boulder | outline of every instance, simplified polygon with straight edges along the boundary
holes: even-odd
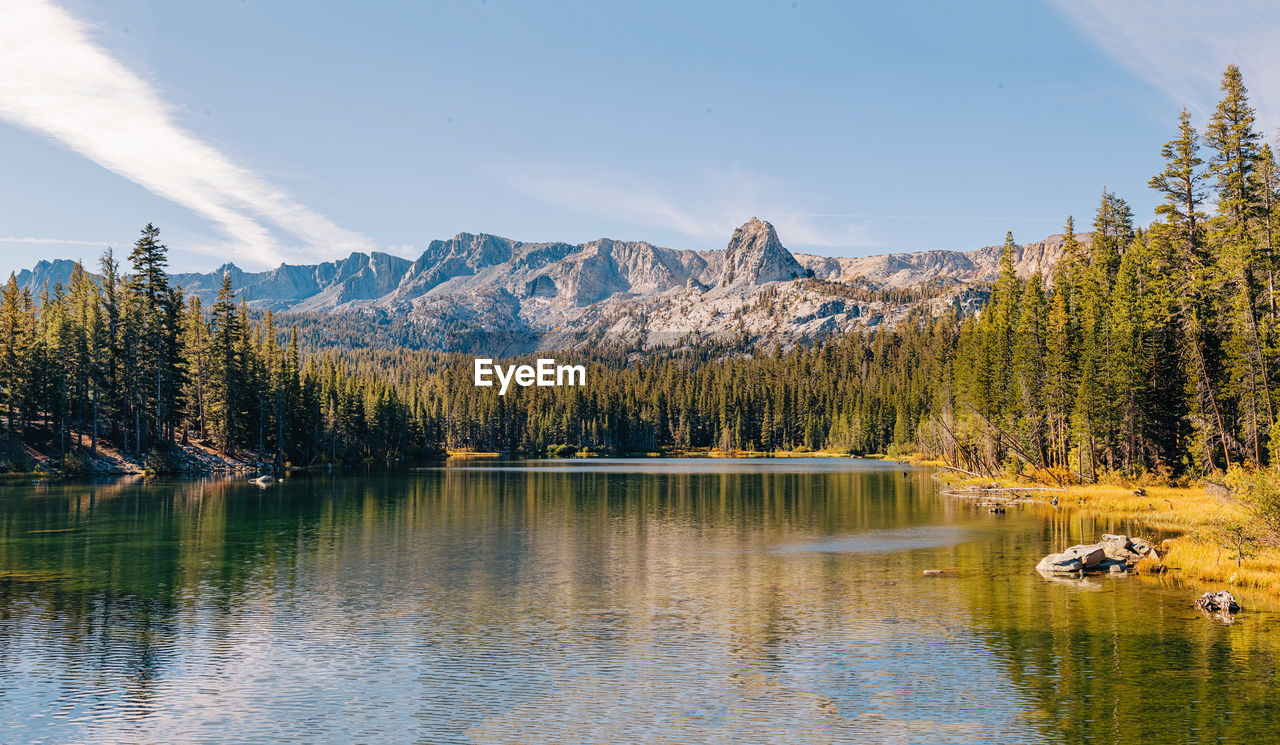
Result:
[[[1121,535],[1103,534],[1100,543],[1103,547],[1107,558],[1123,562],[1130,562],[1135,563],[1142,558],[1140,554],[1134,550],[1134,544],[1128,536]]]
[[[1101,543],[1087,546],[1083,545],[1073,546],[1058,554],[1050,554],[1042,559],[1037,565],[1036,569],[1041,572],[1063,574],[1071,574],[1086,571],[1098,566],[1106,556]]]
[[[1069,557],[1065,554],[1056,553],[1045,556],[1036,566],[1036,570],[1043,573],[1058,574],[1077,574],[1083,570],[1083,566],[1079,559],[1074,557]]]
[[[1125,560],[1117,559],[1108,556],[1101,561],[1092,571],[1107,572],[1114,574],[1123,574],[1128,572],[1132,565]]]
[[[1083,565],[1086,569],[1093,568],[1099,565],[1105,557],[1105,548],[1100,544],[1092,544],[1090,545],[1078,545],[1070,547],[1063,552],[1064,554],[1079,557]]]
[[[1197,607],[1207,612],[1216,613],[1234,613],[1239,611],[1240,609],[1233,595],[1228,591],[1223,590],[1216,593],[1204,593],[1196,602]]]
[[[1104,548],[1107,557],[1132,564],[1147,558],[1158,560],[1159,556],[1154,546],[1147,540],[1140,538],[1132,538],[1122,535],[1102,534],[1100,543]]]
[[[1154,545],[1142,538],[1132,538],[1130,549],[1144,559],[1159,560],[1159,555]]]

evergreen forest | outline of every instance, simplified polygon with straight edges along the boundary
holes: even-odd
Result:
[[[1110,473],[1183,476],[1280,461],[1280,312],[1277,295],[1280,176],[1237,67],[1222,76],[1221,101],[1200,131],[1184,109],[1160,151],[1164,167],[1148,183],[1161,200],[1149,225],[1138,225],[1124,197],[1104,190],[1088,226],[1090,240],[1076,240],[1076,220],[1065,218],[1065,253],[1049,275],[1017,276],[1013,235],[1007,235],[999,275],[981,312],[931,315],[921,301],[907,323],[784,349],[741,340],[675,350],[581,350],[552,356],[589,365],[584,388],[514,389],[505,396],[472,385],[472,357],[413,348],[387,340],[413,331],[410,324],[376,327],[377,343],[362,343],[360,319],[336,314],[327,333],[324,318],[275,316],[248,308],[227,278],[210,308],[168,281],[166,249],[155,226],[147,225],[123,265],[110,251],[91,272],[78,265],[70,281],[33,294],[10,279],[0,291],[0,441],[28,443],[69,457],[108,447],[135,454],[156,453],[195,440],[227,452],[252,451],[286,464],[421,459],[452,450],[562,454],[582,450],[610,454],[689,450],[821,450],[851,453],[922,453],[983,474],[1015,469],[1048,469],[1090,481]],[[903,297],[926,298],[935,291],[923,288]]]

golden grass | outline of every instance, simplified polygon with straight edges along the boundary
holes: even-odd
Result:
[[[668,453],[677,457],[743,458],[846,458],[853,457],[846,452],[822,450],[779,450],[769,451],[747,450],[721,450],[717,448],[703,449],[673,450]],[[878,456],[864,456],[869,458]]]
[[[1249,546],[1237,567],[1236,550],[1229,542],[1226,525],[1246,523],[1249,519],[1244,508],[1230,498],[1214,496],[1203,486],[1140,486],[1144,494],[1136,494],[1133,485],[1126,483],[1097,484],[1050,487],[1043,484],[1011,479],[975,479],[951,471],[939,477],[956,485],[980,486],[996,483],[1008,488],[1020,488],[1046,500],[1057,495],[1060,507],[1081,510],[1093,515],[1123,520],[1153,531],[1178,533],[1176,537],[1164,541],[1160,547],[1161,562],[1144,561],[1138,567],[1139,575],[1170,577],[1184,581],[1220,586],[1224,584],[1236,591],[1280,600],[1280,546]]]
[[[1060,498],[1060,504],[1070,506],[1121,519],[1131,520],[1152,529],[1193,533],[1216,530],[1224,521],[1244,520],[1244,513],[1238,504],[1216,498],[1201,488],[1159,487],[1143,487],[1145,495],[1134,494],[1134,490],[1114,485],[1070,486]]]
[[[1273,598],[1280,598],[1280,548],[1265,547],[1247,551],[1238,568],[1235,559],[1235,549],[1224,545],[1222,541],[1206,540],[1204,536],[1186,535],[1175,538],[1166,544],[1165,566],[1175,572],[1178,578],[1202,583],[1227,584],[1232,588],[1264,594]]]

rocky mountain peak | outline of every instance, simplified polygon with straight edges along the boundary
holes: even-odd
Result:
[[[742,284],[762,284],[767,282],[792,280],[809,275],[807,271],[780,242],[774,228],[770,223],[754,217],[734,231],[726,250],[721,277],[721,285]]]
[[[999,244],[968,251],[933,251],[841,258],[791,254],[768,222],[754,218],[734,230],[725,250],[704,252],[666,248],[642,241],[602,239],[586,243],[526,243],[493,235],[461,233],[449,240],[434,240],[415,261],[380,252],[360,253],[316,264],[288,265],[261,272],[247,272],[227,262],[213,272],[173,274],[170,281],[209,304],[216,298],[224,272],[231,274],[238,295],[254,307],[282,312],[366,312],[407,317],[432,349],[474,348],[488,354],[574,348],[602,340],[646,345],[684,344],[700,338],[752,336],[788,344],[855,329],[891,327],[905,318],[919,303],[879,298],[877,291],[930,284],[933,289],[925,299],[935,313],[954,306],[966,315],[978,310],[990,295],[985,286],[998,275],[1002,248]],[[1017,272],[1024,278],[1039,270],[1047,277],[1063,255],[1063,237],[1053,237],[1017,247]],[[41,261],[16,275],[18,286],[36,293],[59,282],[65,286],[76,263],[68,260]],[[819,276],[826,282],[794,281]],[[1087,246],[1089,234],[1076,235]]]

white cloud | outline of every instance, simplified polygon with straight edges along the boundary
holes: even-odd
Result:
[[[697,198],[678,199],[653,186],[631,178],[599,173],[556,174],[550,169],[534,169],[507,175],[508,182],[519,192],[548,204],[590,214],[607,214],[645,225],[674,231],[701,242],[727,243],[732,231],[753,216],[773,223],[782,242],[789,247],[842,248],[873,246],[866,223],[846,215],[799,212],[791,200],[775,195],[789,191],[768,179],[739,172],[708,175],[697,190]],[[679,202],[697,204],[696,210],[679,207]]]
[[[877,239],[871,225],[889,221],[962,223],[991,222],[1003,227],[1013,223],[1058,224],[1058,217],[975,215],[882,214],[847,212],[822,212],[797,208],[798,190],[775,180],[740,172],[706,175],[692,191],[694,196],[679,197],[634,178],[604,173],[569,173],[553,168],[533,168],[508,174],[507,182],[522,194],[547,204],[589,214],[604,214],[640,224],[675,231],[710,246],[726,244],[733,230],[753,216],[773,223],[783,244],[794,250],[814,249],[837,255],[863,255],[865,248],[889,249]],[[678,204],[697,205],[691,209],[681,208]]]
[[[250,264],[269,265],[301,252],[281,246],[265,223],[269,223],[308,246],[335,253],[372,248],[368,238],[344,229],[294,201],[287,193],[236,163],[180,125],[173,109],[152,85],[134,73],[94,42],[85,24],[47,0],[0,0],[0,117],[53,140],[161,196],[187,208],[211,222],[229,240],[221,254]]]
[[[1280,5],[1271,0],[1254,0],[1226,3],[1155,0],[1053,0],[1058,9],[1080,27],[1108,54],[1186,108],[1202,123],[1209,116],[1218,100],[1220,75],[1229,63],[1240,66],[1264,130],[1271,134],[1280,122],[1280,50],[1275,40],[1280,30]]]

